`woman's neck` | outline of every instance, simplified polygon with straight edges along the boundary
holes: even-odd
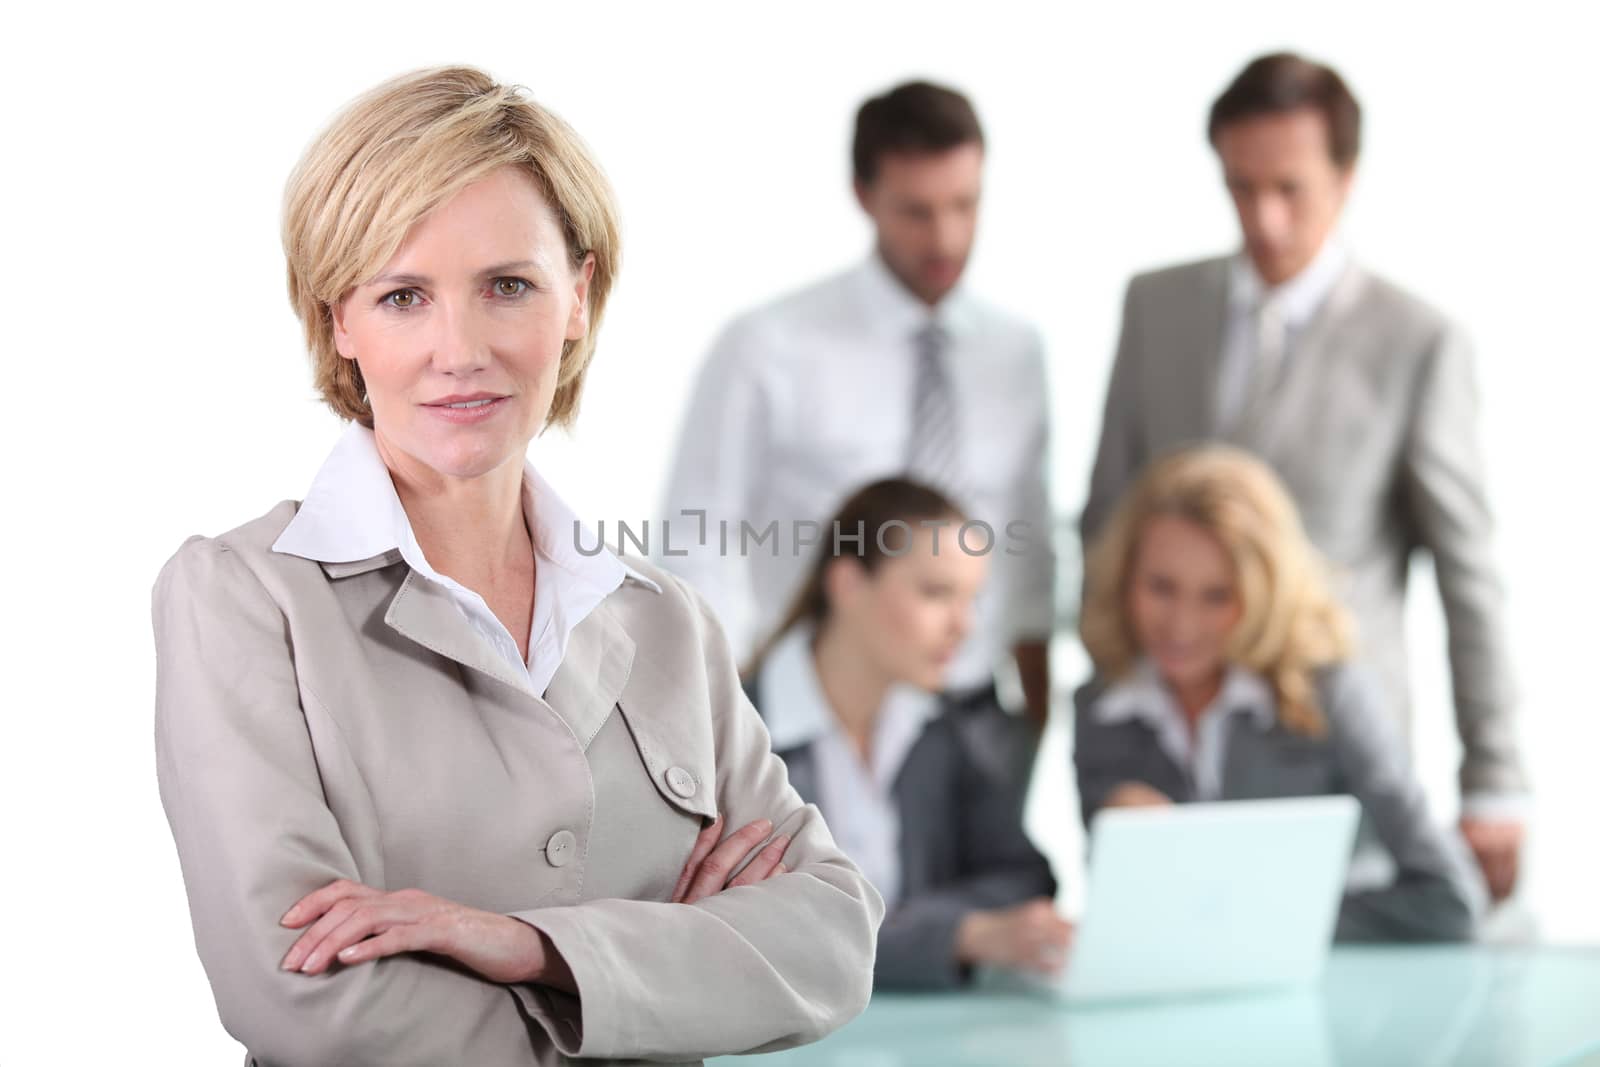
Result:
[[[432,568],[481,593],[506,577],[526,572],[532,564],[531,538],[522,511],[522,463],[509,461],[479,477],[467,479],[445,477],[397,449],[389,448],[380,436],[377,443],[420,549]]]
[[[814,638],[811,649],[814,667],[822,692],[831,710],[866,763],[870,761],[870,744],[875,724],[891,683],[889,678],[873,664],[864,652],[862,643],[848,638],[837,625],[823,624]]]
[[[1186,720],[1192,729],[1202,715],[1213,703],[1221,691],[1226,674],[1225,667],[1204,678],[1184,683],[1166,682],[1168,688],[1175,698]]]

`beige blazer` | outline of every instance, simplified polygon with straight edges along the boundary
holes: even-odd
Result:
[[[1286,482],[1311,539],[1336,567],[1340,592],[1359,623],[1361,655],[1377,671],[1400,722],[1410,722],[1404,606],[1410,558],[1419,549],[1431,554],[1447,624],[1456,718],[1464,753],[1459,775],[1462,793],[1515,793],[1527,788],[1517,737],[1514,686],[1504,626],[1504,592],[1492,549],[1493,526],[1478,438],[1478,395],[1471,352],[1460,330],[1440,313],[1389,282],[1352,263],[1295,343],[1266,415],[1226,434],[1215,423],[1214,399],[1226,312],[1228,260],[1212,259],[1142,275],[1130,282],[1081,532],[1091,540],[1144,465],[1171,448],[1223,438],[1264,458]]]
[[[323,564],[269,550],[298,507],[290,500],[220,538],[190,537],[163,568],[152,592],[157,663],[156,744],[160,793],[178,848],[197,944],[224,1025],[259,1067],[521,1065],[565,1062],[565,1056],[692,1061],[711,1054],[776,1049],[818,1039],[859,1013],[869,997],[881,899],[835,845],[817,810],[798,797],[741,687],[722,630],[687,585],[637,559],[629,562],[663,591],[630,578],[576,628],[551,687],[540,697],[475,634],[444,591],[412,573],[396,551],[354,563]],[[497,985],[433,957],[403,955],[311,976],[280,971],[279,962],[300,932],[279,926],[279,917],[299,897],[341,876],[391,891],[409,887],[528,921],[550,936],[577,978],[577,998],[533,985]],[[764,816],[793,838],[786,861],[792,873],[685,905],[666,903],[699,830],[720,811],[731,829]]]

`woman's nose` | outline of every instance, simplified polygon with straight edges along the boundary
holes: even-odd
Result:
[[[488,365],[490,356],[486,334],[472,308],[452,307],[447,305],[436,319],[440,327],[434,339],[432,363],[436,369],[444,373],[457,374],[471,373]]]

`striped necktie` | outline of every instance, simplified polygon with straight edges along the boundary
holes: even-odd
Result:
[[[949,343],[948,334],[936,323],[930,323],[915,334],[914,343],[916,355],[907,464],[908,476],[958,498],[964,487],[961,434],[952,387],[943,359]]]

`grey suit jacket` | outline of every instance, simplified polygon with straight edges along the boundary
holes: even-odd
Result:
[[[1352,264],[1293,347],[1270,414],[1249,424],[1232,442],[1260,455],[1278,472],[1296,501],[1309,536],[1336,569],[1341,593],[1359,623],[1362,658],[1378,672],[1403,723],[1409,720],[1403,605],[1411,553],[1421,547],[1432,555],[1447,623],[1457,725],[1464,748],[1459,782],[1466,793],[1515,792],[1526,788],[1514,725],[1514,690],[1502,620],[1502,588],[1491,554],[1491,524],[1477,435],[1477,395],[1470,352],[1459,330],[1434,310],[1391,284]],[[1151,459],[1183,445],[1221,438],[1212,414],[1226,313],[1228,260],[1218,258],[1141,275],[1130,282],[1081,532],[1087,543],[1098,532],[1120,497]]]
[[[881,899],[834,844],[818,812],[796,794],[741,688],[725,638],[702,602],[682,582],[635,560],[662,592],[629,578],[573,630],[565,657],[546,692],[537,695],[473,630],[442,588],[419,577],[392,551],[360,562],[321,563],[269,550],[297,508],[292,500],[218,538],[191,537],[162,569],[152,596],[157,658],[156,751],[161,797],[177,843],[196,939],[223,1023],[262,1067],[520,1065],[563,1063],[566,1056],[692,1061],[709,1054],[779,1048],[819,1038],[856,1014],[867,1001]],[[278,920],[300,896],[342,877],[385,890],[412,888],[526,921],[546,933],[573,969],[577,998],[535,984],[499,985],[428,955],[404,954],[311,977],[278,966],[299,933]],[[785,875],[682,905],[667,902],[700,829],[719,812],[735,827],[764,816],[791,838]]]
[[[1380,843],[1394,861],[1395,879],[1389,887],[1346,894],[1340,913],[1335,937],[1346,940],[1454,940],[1470,938],[1488,903],[1482,882],[1460,842],[1444,834],[1430,819],[1420,784],[1412,773],[1382,702],[1377,679],[1357,668],[1345,664],[1321,671],[1316,688],[1330,732],[1321,740],[1293,733],[1275,723],[1266,731],[1239,714],[1229,719],[1222,772],[1222,800],[1232,800],[1352,794],[1362,807],[1362,837]],[[1094,680],[1076,691],[1075,761],[1084,822],[1087,827],[1112,790],[1125,781],[1148,784],[1179,803],[1195,800],[1195,787],[1188,773],[1163,752],[1150,725],[1138,720],[1103,722],[1092,710],[1105,685]]]
[[[875,972],[877,989],[949,989],[965,984],[971,972],[955,960],[955,938],[960,921],[972,911],[1007,907],[1039,896],[1054,897],[1057,886],[1047,860],[1028,839],[1022,827],[1022,808],[1033,747],[1031,728],[1021,719],[1005,712],[991,694],[960,702],[946,696],[940,713],[929,721],[907,755],[892,787],[900,820],[901,898],[880,927]],[[791,784],[809,804],[817,801],[817,768],[812,744],[778,751],[787,766]],[[759,704],[759,673],[745,687]]]

